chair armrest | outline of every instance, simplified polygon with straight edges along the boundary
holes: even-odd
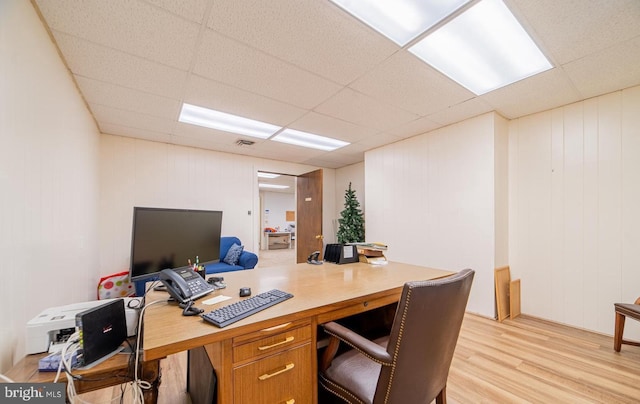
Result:
[[[246,269],[252,269],[256,266],[258,261],[258,257],[255,253],[247,251],[243,251],[240,256],[238,261],[238,265],[239,265]]]
[[[363,354],[376,362],[387,366],[392,364],[392,359],[391,357],[385,348],[370,340],[365,338],[360,335],[337,323],[333,322],[330,322],[322,325],[327,333],[337,338],[356,349]]]

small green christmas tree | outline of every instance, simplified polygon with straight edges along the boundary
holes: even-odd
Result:
[[[345,208],[341,213],[341,218],[338,219],[339,227],[337,234],[338,243],[345,244],[343,243],[364,242],[365,240],[365,234],[363,213],[360,208],[360,205],[356,197],[355,191],[351,189],[351,183],[349,183],[349,187],[345,194]]]

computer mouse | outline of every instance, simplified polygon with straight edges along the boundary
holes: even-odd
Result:
[[[242,297],[250,296],[251,294],[251,288],[247,287],[242,287],[239,292],[239,296]]]

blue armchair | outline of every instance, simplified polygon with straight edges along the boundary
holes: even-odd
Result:
[[[234,244],[242,245],[240,240],[236,237],[226,237],[222,236],[220,242],[220,258],[219,262],[205,265],[205,272],[207,275],[216,273],[252,269],[257,265],[258,257],[255,253],[243,250],[236,265],[229,265],[223,261],[232,245]],[[145,296],[146,282],[148,281],[136,281],[135,284],[136,296]]]
[[[258,260],[258,256],[254,253],[244,250],[243,250],[236,265],[229,265],[223,261],[232,245],[234,244],[242,245],[241,241],[236,237],[230,236],[222,236],[220,242],[220,262],[205,265],[205,271],[207,275],[217,273],[249,269],[253,269],[257,264]]]

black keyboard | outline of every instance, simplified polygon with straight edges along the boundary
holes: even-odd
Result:
[[[289,299],[294,295],[275,289],[237,302],[217,309],[205,314],[201,315],[204,320],[211,323],[216,326],[222,328],[258,312]]]

